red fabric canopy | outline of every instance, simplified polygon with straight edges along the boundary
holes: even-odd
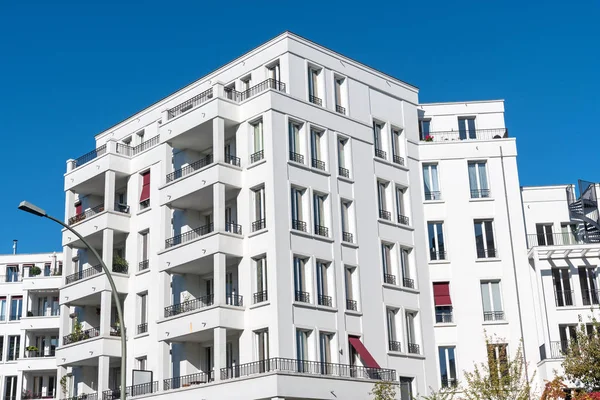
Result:
[[[150,197],[150,171],[148,171],[141,175],[143,179],[142,183],[142,187],[140,199],[140,202],[142,202],[149,199]]]
[[[75,209],[76,207],[75,214],[78,215],[82,213],[82,206],[81,202],[79,202],[75,204]]]
[[[366,348],[359,338],[355,337],[349,337],[348,339],[353,348],[355,349],[362,359],[363,365],[369,368],[380,368],[380,367],[373,357]]]
[[[449,282],[440,282],[436,283],[433,283],[434,296],[435,306],[448,306],[452,305],[450,294],[449,286]]]

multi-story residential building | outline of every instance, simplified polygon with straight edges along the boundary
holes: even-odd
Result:
[[[60,253],[42,253],[38,254],[20,254],[0,255],[0,391],[3,399],[12,400],[19,398],[55,398],[58,394],[57,368],[54,357],[58,344],[59,322],[59,308],[58,291],[62,281],[62,257]]]
[[[600,304],[598,269],[600,262],[600,223],[598,209],[598,196],[600,192],[600,185],[588,182],[580,181],[577,190],[574,185],[565,185],[530,187],[522,188],[523,207],[526,225],[530,271],[535,280],[537,331],[535,332],[540,350],[538,369],[542,379],[551,380],[556,371],[562,372],[561,364],[570,341],[574,336],[580,322],[588,324],[591,330],[591,317],[598,318],[598,313],[590,309],[597,309]]]

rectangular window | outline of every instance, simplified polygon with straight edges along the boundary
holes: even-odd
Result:
[[[268,329],[264,329],[254,332],[255,336],[256,360],[258,361],[269,360],[269,338]]]
[[[6,282],[17,282],[20,280],[19,277],[19,267],[17,266],[10,266],[10,265],[6,267]]]
[[[251,88],[252,84],[252,82],[251,75],[248,76],[240,79],[241,85],[241,91],[247,93],[244,93],[244,97],[247,98],[250,96],[249,89]]]
[[[277,82],[281,81],[280,70],[280,66],[279,62],[275,62],[277,63],[271,64],[272,65],[266,67],[267,69],[267,77],[273,81],[275,81],[271,83],[272,85],[276,82]]]
[[[392,161],[396,164],[400,165],[404,165],[405,161],[401,154],[401,130],[397,128],[391,128],[391,132],[392,155],[393,155]]]
[[[584,306],[596,305],[600,304],[599,299],[599,295],[596,274],[596,267],[579,267],[578,272],[583,303]]]
[[[143,370],[143,371],[147,370],[147,356],[142,356],[144,357],[140,357],[136,358],[137,368],[139,370]]]
[[[310,303],[310,295],[308,289],[307,281],[306,260],[302,258],[298,257],[294,257],[293,261],[294,269],[295,298],[295,301],[301,302]]]
[[[577,232],[577,225],[569,223],[563,223],[561,226],[562,245],[567,245],[576,244],[580,243],[579,236]]]
[[[342,240],[345,242],[352,243],[354,242],[353,237],[353,230],[351,226],[351,212],[352,202],[347,200],[341,200],[341,214],[342,236]]]
[[[51,276],[51,264],[47,263],[44,266],[43,276],[44,275],[46,277]]]
[[[379,158],[386,159],[387,159],[387,155],[386,153],[382,148],[382,142],[383,124],[378,122],[374,122],[373,125],[374,136],[374,140],[375,156]]]
[[[474,227],[476,246],[477,258],[493,258],[497,257],[495,245],[493,227],[493,220],[475,220],[474,223]]]
[[[263,302],[268,300],[267,272],[267,260],[265,255],[254,260],[255,264],[256,290],[253,297],[254,303],[258,303]]]
[[[20,320],[22,315],[22,310],[23,300],[22,296],[12,296],[11,299],[10,311],[9,320],[11,321]]]
[[[308,83],[309,101],[314,104],[322,106],[322,99],[320,98],[319,83],[319,78],[321,70],[313,67],[308,67]]]
[[[336,112],[343,114],[346,114],[345,102],[344,93],[344,88],[346,80],[342,77],[336,76],[334,78],[334,94],[335,98]]]
[[[339,175],[346,178],[350,178],[349,164],[347,161],[347,157],[348,155],[346,150],[348,143],[348,139],[344,138],[338,138],[338,164],[339,172],[338,170]]]
[[[264,157],[263,124],[262,120],[260,120],[251,124],[252,130],[252,146],[251,163],[253,163],[263,159]]]
[[[502,298],[501,294],[500,281],[481,281],[481,291],[484,317],[484,321],[501,321],[505,319],[502,303]]]
[[[413,387],[413,378],[407,377],[400,377],[400,400],[412,400],[414,399],[412,385]]]
[[[334,365],[332,365],[332,351],[331,351],[333,339],[333,334],[329,333],[321,332],[319,335],[319,357],[321,362],[320,367],[320,373],[326,375],[330,375],[334,373]]]
[[[311,163],[312,167],[321,170],[326,170],[325,156],[323,153],[323,141],[324,132],[319,130],[311,129],[311,133],[310,137],[311,141],[311,150],[312,158]]]
[[[6,400],[12,400],[17,398],[17,376],[6,376],[5,378],[4,391],[5,391],[4,398]]]
[[[148,296],[146,292],[142,294],[138,294],[139,312],[139,321],[138,334],[147,332],[147,300]]]
[[[291,189],[291,193],[292,229],[307,232],[306,223],[303,219],[303,199],[304,189],[293,187]]]
[[[537,245],[542,246],[550,246],[554,245],[553,224],[549,223],[550,224],[536,224]]]
[[[409,225],[409,219],[406,215],[404,196],[405,194],[405,189],[401,187],[396,187],[396,204],[397,218],[397,222],[404,225]]]
[[[436,323],[453,323],[453,309],[450,294],[449,282],[435,282],[433,284],[434,300],[436,316]]]
[[[556,304],[557,307],[572,306],[574,305],[573,298],[573,291],[571,286],[569,270],[568,268],[552,268],[552,272],[554,288],[555,292]]]
[[[148,252],[149,240],[149,231],[140,232],[140,252],[141,250],[140,259],[141,259],[138,267],[139,271],[146,270],[149,266],[149,256]]]
[[[301,140],[300,139],[301,125],[295,122],[291,121],[289,123],[289,152],[290,152],[289,156],[290,160],[299,163],[304,164],[304,156],[301,154],[302,152]]]
[[[389,351],[402,351],[400,341],[398,340],[396,328],[396,318],[398,310],[393,308],[388,307],[386,310],[387,323],[388,343],[388,347]]]
[[[0,297],[0,321],[5,321],[6,319],[7,302],[6,297]]]
[[[384,283],[396,285],[396,277],[394,273],[392,254],[393,250],[393,244],[382,243],[381,248],[382,246],[382,259],[383,273]]]
[[[253,208],[254,220],[252,224],[252,231],[254,232],[266,228],[265,190],[263,185],[262,187],[252,190],[252,194],[254,206]]]
[[[482,161],[473,161],[468,163],[468,169],[470,188],[470,192],[471,198],[490,198],[490,191],[488,183],[487,173],[486,168],[486,162]]]
[[[3,356],[4,346],[4,336],[2,335],[0,335],[0,362],[3,362],[4,360]]]
[[[415,287],[414,280],[411,276],[410,259],[410,249],[404,248],[400,248],[400,263],[401,273],[403,281],[403,286],[411,289]]]
[[[428,222],[428,234],[429,246],[430,260],[446,260],[446,252],[444,240],[443,227],[443,222]]]
[[[441,194],[439,185],[438,174],[438,164],[423,164],[423,171],[424,193],[425,199],[426,201],[437,200],[441,200]]]
[[[378,204],[379,210],[379,218],[387,220],[391,220],[391,213],[388,209],[387,200],[387,190],[389,183],[377,180],[377,185]]]
[[[356,298],[354,290],[355,290],[354,280],[356,268],[348,266],[344,268],[345,274],[345,284],[346,306],[347,310],[357,311],[358,310]]]
[[[408,352],[412,354],[420,354],[420,346],[417,339],[415,327],[417,315],[417,313],[412,311],[407,311],[405,315],[406,323],[407,337],[407,344]]]
[[[496,381],[496,382],[504,376],[507,376],[509,372],[508,369],[508,357],[507,344],[502,343],[502,344],[487,344],[488,364],[491,378],[492,382]]]
[[[475,123],[475,117],[458,117],[459,132],[459,136],[460,140],[473,139],[477,138],[476,134]]]
[[[455,346],[449,346],[447,347],[439,347],[438,349],[440,369],[441,381],[441,387],[445,388],[450,387],[457,387],[457,373],[455,353]]]
[[[297,361],[308,361],[309,357],[308,340],[310,332],[302,329],[296,329],[296,343]],[[300,362],[298,366],[299,368],[303,367],[303,363]],[[302,368],[299,372],[303,372]]]
[[[19,358],[20,350],[20,336],[8,336],[8,350],[7,361],[13,361],[18,359]]]
[[[431,119],[423,119],[419,121],[419,128],[420,140],[426,140],[427,137],[430,136],[431,131],[430,130]]]
[[[316,268],[317,288],[318,304],[323,306],[332,307],[332,298],[329,294],[328,286],[329,282],[328,275],[328,264],[324,262],[320,261],[316,261]]]
[[[327,217],[325,213],[326,208],[325,204],[327,196],[325,195],[315,193],[313,196],[314,220],[314,233],[320,236],[328,237],[329,235],[327,224]]]
[[[140,199],[140,209],[144,209],[150,206],[150,171],[147,171],[141,174],[142,181]]]

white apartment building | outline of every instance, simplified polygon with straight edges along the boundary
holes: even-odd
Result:
[[[41,253],[37,254],[20,254],[0,255],[0,391],[3,399],[12,400],[19,398],[26,399],[55,398],[58,390],[57,368],[54,356],[58,344],[59,324],[59,288],[62,283],[62,257],[60,253]]]

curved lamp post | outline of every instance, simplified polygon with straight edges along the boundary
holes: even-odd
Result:
[[[77,236],[99,261],[109,281],[116,306],[118,318],[121,328],[121,350],[122,354],[121,359],[121,381],[120,400],[126,400],[126,333],[122,309],[114,281],[110,272],[102,258],[92,246],[77,232],[60,220],[49,215],[42,209],[26,201],[22,201],[18,207],[21,210],[32,214],[38,216],[47,218],[59,224]]]

